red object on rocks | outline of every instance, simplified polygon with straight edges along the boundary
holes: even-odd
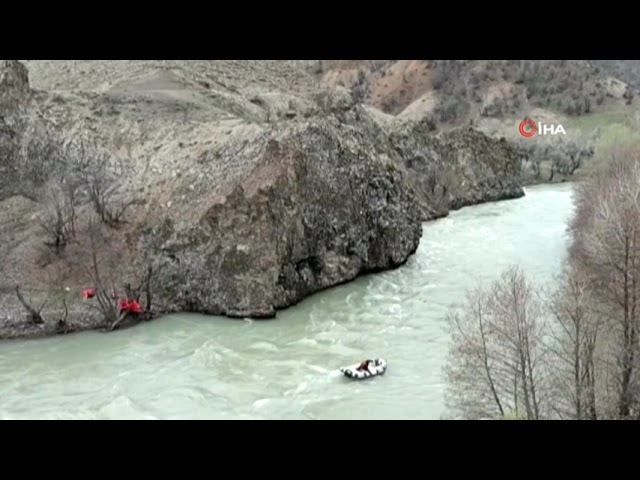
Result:
[[[141,309],[139,302],[134,300],[130,301],[125,299],[121,299],[123,300],[120,300],[120,307],[121,311],[126,311],[137,314],[140,313]]]
[[[89,299],[94,297],[95,295],[95,289],[87,289],[83,290],[82,294],[85,299]]]
[[[141,310],[139,302],[134,300],[134,301],[129,302],[129,311],[136,314],[140,313]]]

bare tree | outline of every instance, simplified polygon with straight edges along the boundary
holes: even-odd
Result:
[[[104,320],[105,325],[111,330],[117,328],[125,319],[142,320],[149,320],[152,316],[152,309],[154,278],[155,271],[151,264],[147,264],[145,272],[141,274],[136,273],[132,275],[128,274],[122,264],[118,249],[111,242],[101,222],[91,219],[88,234],[89,240],[87,265],[85,270],[92,285],[94,306],[100,313]],[[128,304],[135,302],[139,307],[142,294],[145,295],[144,310],[140,307],[140,311],[132,310],[128,307],[123,307],[123,303]],[[126,279],[133,278],[137,284],[136,288]]]
[[[125,286],[125,290],[127,294],[127,299],[134,300],[139,303],[143,294],[145,297],[145,309],[141,316],[144,320],[149,320],[152,315],[153,287],[154,271],[152,264],[146,264],[146,271],[143,277],[137,287],[132,287],[131,283],[127,283]]]
[[[640,419],[640,146],[618,145],[607,152],[603,168],[588,182],[577,187],[577,213],[571,225],[574,239],[568,264],[558,288],[548,296],[548,320],[541,312],[542,298],[536,294],[536,289],[518,269],[509,269],[489,289],[477,289],[469,296],[462,313],[451,313],[449,319],[454,328],[451,355],[447,368],[453,409],[467,417],[508,418],[511,414],[522,415],[529,419],[551,418],[594,419]]]
[[[615,356],[615,362],[611,362],[608,376],[617,390],[617,418],[629,418],[639,407],[638,390],[640,386],[638,340],[640,324],[640,177],[640,150],[632,145],[612,148],[607,154],[606,168],[598,173],[593,180],[579,189],[577,197],[578,211],[572,226],[574,237],[573,256],[593,278],[591,293],[601,306],[604,324],[611,334],[611,340],[607,346],[608,353]]]
[[[37,325],[44,324],[45,321],[41,314],[42,311],[46,305],[46,301],[36,308],[32,306],[30,302],[25,299],[20,290],[19,286],[16,286],[15,289],[16,294],[20,302],[27,311],[28,313],[28,318],[30,322]]]
[[[452,311],[447,318],[452,328],[452,349],[446,369],[449,381],[449,404],[453,411],[466,418],[501,418],[512,414],[521,415],[528,419],[542,419],[547,414],[548,390],[546,383],[545,358],[546,350],[543,343],[544,325],[540,303],[535,287],[517,267],[508,268],[488,289],[477,288],[469,294],[461,312]]]
[[[97,162],[89,172],[86,179],[89,197],[95,212],[105,224],[112,226],[119,222],[125,211],[133,202],[129,202],[117,207],[112,206],[113,199],[117,186],[108,174],[104,164]]]
[[[58,254],[62,251],[67,244],[68,240],[75,235],[75,212],[77,200],[74,192],[68,189],[65,191],[58,183],[54,183],[47,188],[43,199],[44,211],[40,219],[41,226],[46,232],[48,237],[45,244],[51,248]]]
[[[500,344],[504,353],[505,374],[512,374],[513,390],[513,407],[516,412],[523,407],[527,420],[540,419],[545,413],[546,392],[543,391],[545,379],[543,373],[545,352],[543,342],[544,324],[540,302],[535,287],[518,267],[511,267],[504,272],[499,281],[495,282],[492,288],[490,304],[494,318],[497,340]]]
[[[81,180],[76,176],[69,176],[61,181],[61,187],[65,198],[65,202],[67,206],[69,223],[69,229],[72,237],[75,237],[76,233],[77,214],[76,209],[81,203]]]
[[[601,322],[591,295],[589,278],[577,266],[569,264],[557,290],[551,294],[549,307],[555,321],[551,329],[549,347],[553,355],[553,381],[556,388],[554,392],[554,409],[560,418],[597,420],[597,408],[596,390],[598,371],[596,351],[598,345],[598,335],[601,328]]]
[[[69,178],[67,185],[68,197],[77,198],[79,191],[84,191],[95,212],[104,224],[114,227],[121,222],[125,212],[131,206],[140,203],[135,199],[119,200],[117,194],[121,185],[120,176],[116,170],[121,170],[119,164],[111,154],[95,145],[83,141],[67,146],[66,153],[70,167]]]
[[[116,282],[113,277],[113,273],[115,269],[112,264],[105,267],[105,263],[113,262],[113,258],[107,247],[108,242],[104,237],[98,222],[91,220],[89,225],[90,257],[90,266],[85,269],[93,285],[94,297],[97,304],[96,308],[98,309],[102,316],[106,325],[112,330],[127,316],[127,312],[120,309],[117,296]]]
[[[487,293],[478,287],[468,293],[461,312],[455,311],[448,312],[447,321],[451,327],[452,347],[449,353],[449,361],[445,369],[447,374],[450,388],[448,400],[456,413],[471,419],[487,417],[505,416],[505,400],[497,382],[501,374],[498,367],[500,353],[496,346],[492,333]]]

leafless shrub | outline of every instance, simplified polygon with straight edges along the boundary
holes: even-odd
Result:
[[[64,198],[64,202],[67,209],[70,232],[74,238],[76,234],[77,214],[77,209],[81,204],[81,191],[82,183],[76,176],[69,176],[68,178],[64,178],[60,181],[60,185]]]
[[[20,290],[19,286],[15,286],[15,291],[19,301],[28,312],[28,320],[32,323],[37,325],[44,324],[45,321],[41,314],[42,311],[46,305],[46,301],[41,304],[40,307],[34,307],[30,302],[25,299]]]
[[[47,188],[43,199],[44,211],[40,219],[40,223],[48,237],[45,244],[53,250],[57,254],[61,253],[67,243],[75,234],[75,226],[77,199],[74,191],[70,190],[65,190],[59,184],[55,183]]]
[[[38,124],[34,123],[23,132],[21,146],[13,153],[20,158],[13,162],[18,170],[14,191],[36,201],[42,200],[42,188],[47,189],[44,200],[47,207],[43,226],[49,235],[48,243],[63,245],[63,223],[73,235],[76,225],[76,207],[85,202],[90,202],[101,220],[109,226],[115,226],[123,221],[124,216],[129,207],[140,202],[135,199],[122,200],[117,194],[121,187],[121,177],[123,170],[119,160],[107,151],[92,143],[82,140],[64,144],[59,136]]]
[[[102,222],[111,227],[116,226],[123,221],[124,215],[128,208],[141,202],[136,199],[121,200],[118,196],[118,191],[121,187],[121,175],[123,168],[119,161],[108,152],[95,145],[81,141],[67,146],[65,152],[70,169],[68,173],[66,186],[68,195],[77,197],[81,195],[85,196]]]
[[[152,313],[151,309],[153,302],[153,289],[154,269],[151,264],[147,264],[145,273],[141,281],[137,287],[132,287],[130,283],[125,286],[125,290],[127,293],[127,298],[139,302],[143,293],[145,297],[144,303],[145,307],[144,315],[146,319],[150,318]]]
[[[80,162],[88,162],[84,174],[83,182],[88,194],[89,199],[95,212],[104,223],[111,224],[116,217],[112,210],[110,205],[117,187],[114,176],[108,169],[109,155],[105,152],[100,152],[94,149],[89,150],[84,144],[80,144],[79,148]]]
[[[106,325],[112,330],[127,316],[127,312],[120,310],[116,291],[117,280],[113,277],[118,275],[117,268],[117,261],[114,260],[114,252],[109,251],[109,245],[108,241],[104,236],[99,223],[92,219],[88,228],[90,265],[84,268],[89,277],[93,286],[94,297],[97,304],[96,307],[101,314]]]
[[[67,304],[66,299],[62,299],[63,310],[63,314],[62,318],[60,318],[56,324],[56,332],[59,334],[66,334],[70,332],[70,326],[68,320],[69,313]]]
[[[100,221],[92,219],[88,228],[89,245],[86,254],[87,259],[85,271],[92,285],[94,306],[100,313],[108,330],[116,329],[127,318],[134,317],[134,320],[150,319],[152,315],[153,288],[155,271],[150,263],[143,274],[134,276],[140,279],[136,288],[128,280],[129,274],[123,266],[117,249],[111,242]],[[140,305],[140,297],[145,294],[144,310],[134,311],[123,307],[122,302],[128,303],[135,302]]]

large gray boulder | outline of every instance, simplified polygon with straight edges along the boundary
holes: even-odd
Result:
[[[259,157],[255,167],[242,178],[222,201],[215,203],[193,224],[183,224],[181,229],[168,228],[158,253],[162,264],[159,283],[165,296],[175,303],[179,309],[232,316],[271,317],[278,309],[292,305],[314,292],[351,280],[361,273],[385,270],[402,265],[417,248],[421,234],[420,214],[412,191],[408,186],[405,172],[386,156],[377,151],[373,134],[341,123],[334,118],[325,119],[289,128],[283,133],[267,140],[256,153]]]

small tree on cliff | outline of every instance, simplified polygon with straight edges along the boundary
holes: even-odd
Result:
[[[41,217],[41,225],[48,237],[45,243],[59,254],[76,233],[77,209],[83,203],[89,202],[102,222],[109,226],[113,227],[122,222],[125,213],[132,205],[140,203],[134,198],[122,199],[116,194],[121,186],[121,176],[122,166],[115,157],[105,150],[92,143],[81,141],[65,144],[53,133],[42,128],[32,127],[25,133],[25,140],[19,153],[21,159],[18,191],[32,199],[41,201],[45,209]]]
[[[88,231],[89,243],[89,253],[90,257],[88,265],[84,267],[93,286],[92,293],[96,303],[96,307],[101,314],[105,323],[110,329],[114,329],[126,316],[126,312],[121,311],[118,304],[118,299],[116,294],[117,290],[113,275],[117,262],[114,262],[114,252],[110,252],[108,247],[110,243],[101,230],[99,223],[92,219],[89,224]]]
[[[125,170],[108,151],[101,149],[96,145],[81,141],[67,146],[65,154],[71,169],[68,173],[69,185],[78,188],[85,193],[95,212],[103,223],[111,227],[115,226],[121,222],[126,211],[131,206],[140,203],[135,198],[126,200],[119,200],[116,195],[121,185],[121,176],[119,172]],[[70,188],[69,193],[73,192]]]
[[[87,257],[81,260],[92,286],[91,295],[95,307],[103,317],[105,325],[112,331],[126,319],[133,316],[138,320],[150,319],[152,315],[153,285],[155,271],[150,264],[146,265],[144,271],[131,273],[122,264],[121,248],[111,239],[99,220],[91,219],[88,229],[89,244]],[[134,277],[138,280],[133,284],[125,279]],[[140,308],[140,301],[144,294],[144,309]]]
[[[28,313],[28,321],[36,325],[40,325],[46,323],[41,313],[45,306],[47,302],[45,301],[38,307],[34,307],[31,302],[26,299],[23,295],[21,291],[19,286],[15,286],[15,292],[18,299]]]
[[[67,185],[65,186],[57,182],[53,182],[46,190],[43,198],[44,210],[40,220],[41,225],[48,237],[45,243],[58,254],[63,250],[67,243],[75,234],[77,198],[76,190]]]

